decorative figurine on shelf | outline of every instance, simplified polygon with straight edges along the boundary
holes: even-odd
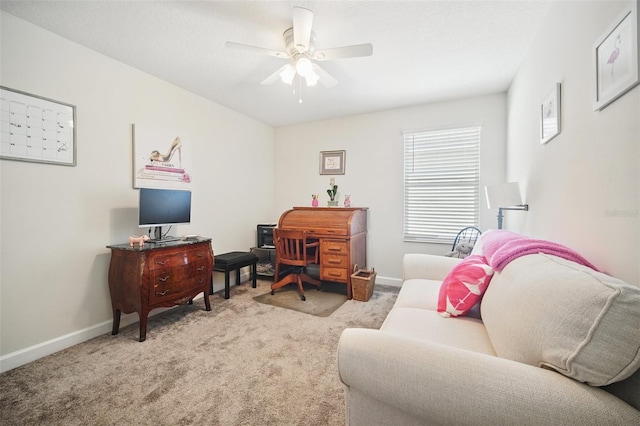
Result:
[[[143,247],[145,242],[149,240],[149,237],[145,235],[139,236],[132,235],[129,237],[129,241],[130,247],[133,247],[136,243],[140,246],[138,247]]]
[[[344,207],[346,208],[350,208],[351,206],[351,204],[350,195],[345,195],[344,202]]]
[[[316,194],[312,194],[312,207],[318,207],[318,195]]]
[[[334,199],[336,198],[338,186],[335,184],[333,180],[332,180],[330,184],[330,189],[326,190],[330,198],[330,201],[328,201],[328,206],[331,207],[337,207],[338,205],[338,200]]]

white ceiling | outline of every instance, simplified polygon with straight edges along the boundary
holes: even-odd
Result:
[[[1,1],[1,9],[11,14],[138,69],[275,127],[450,99],[501,92],[507,89],[552,1],[459,0],[439,1],[89,1]],[[311,88],[302,87],[302,105],[290,87],[279,81],[271,86],[260,86],[261,81],[287,62],[282,59],[224,48],[226,40],[284,51],[282,33],[292,26],[292,6],[302,6],[314,12],[313,29],[317,36],[317,50],[361,43],[373,43],[373,56],[322,62],[322,67],[339,81],[332,89],[318,85]]]

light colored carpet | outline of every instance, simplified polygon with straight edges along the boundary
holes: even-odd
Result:
[[[319,317],[256,302],[253,298],[269,291],[271,282],[259,280],[255,290],[248,283],[232,287],[230,299],[224,300],[218,292],[211,299],[213,311],[205,312],[202,299],[150,318],[146,342],[138,343],[138,324],[121,329],[119,336],[106,334],[0,375],[0,425],[344,425],[344,393],[336,372],[336,347],[341,332],[347,327],[379,328],[397,296],[397,288],[378,286],[369,302],[347,301],[328,317]]]
[[[270,291],[264,294],[254,297],[255,300],[261,303],[297,311],[321,317],[325,317],[330,315],[338,309],[347,300],[345,284],[326,282],[319,291],[318,287],[308,284],[304,284],[304,291],[306,300],[302,302],[296,284],[291,284],[276,290],[273,296]]]

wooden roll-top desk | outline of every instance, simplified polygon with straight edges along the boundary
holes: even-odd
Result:
[[[292,209],[284,212],[279,219],[278,228],[289,229],[306,230],[311,238],[319,239],[320,245],[320,280],[343,283],[347,285],[347,298],[352,299],[351,278],[355,264],[359,269],[363,269],[367,266],[366,253],[367,223],[367,208],[332,208],[310,207],[295,207]]]

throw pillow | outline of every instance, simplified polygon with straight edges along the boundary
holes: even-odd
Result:
[[[488,238],[487,235],[489,235],[496,230],[490,229],[487,230],[483,231],[481,235],[478,238],[475,244],[471,253],[471,255],[481,255],[481,256],[485,255],[484,250],[484,240]]]
[[[444,317],[465,315],[482,297],[489,284],[494,272],[492,268],[488,265],[486,257],[478,255],[471,255],[455,266],[443,281],[440,290],[437,310]]]

